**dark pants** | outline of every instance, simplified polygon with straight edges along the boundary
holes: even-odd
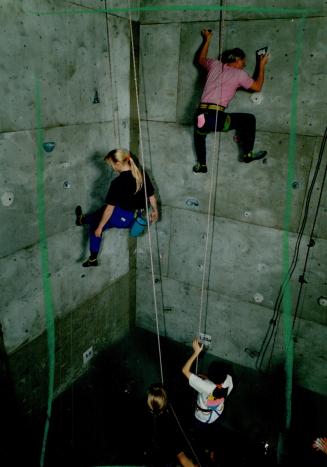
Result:
[[[239,155],[240,157],[252,151],[254,146],[256,126],[255,116],[248,113],[227,113],[222,111],[218,111],[218,116],[216,110],[208,109],[198,109],[195,117],[194,136],[194,143],[198,162],[202,164],[206,164],[206,135],[215,131],[225,131],[236,130],[235,134],[237,143],[239,147]],[[202,114],[204,115],[205,123],[201,128],[198,128],[198,116]]]
[[[194,419],[193,423],[193,427],[197,442],[198,446],[202,449],[207,449],[211,450],[215,448],[217,444],[217,439],[219,435],[220,426],[219,419],[212,423],[203,423],[196,419]]]
[[[100,209],[90,214],[85,215],[83,222],[84,224],[88,224],[90,227],[89,237],[90,241],[90,253],[98,253],[100,249],[102,237],[96,237],[94,232],[98,226],[102,216],[105,206]],[[104,225],[103,231],[107,230],[111,228],[130,228],[134,221],[134,211],[127,211],[116,206],[108,222]]]

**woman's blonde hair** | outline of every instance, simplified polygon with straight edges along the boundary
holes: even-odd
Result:
[[[165,390],[161,384],[157,383],[158,384],[152,384],[149,389],[148,391],[147,404],[153,414],[158,414],[162,413],[165,409],[167,405],[168,401],[167,394]]]
[[[114,163],[119,162],[123,163],[128,163],[130,166],[132,174],[136,181],[136,189],[135,193],[141,189],[143,185],[143,178],[141,173],[134,161],[130,152],[126,149],[114,149],[107,154],[104,159],[106,162],[112,160]]]

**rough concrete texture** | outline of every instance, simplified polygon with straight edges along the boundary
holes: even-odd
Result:
[[[62,0],[37,0],[15,3],[4,0],[0,6],[1,97],[0,136],[1,158],[0,166],[1,200],[0,208],[2,305],[0,317],[6,351],[22,362],[32,347],[31,356],[42,354],[42,361],[46,361],[45,348],[33,347],[36,338],[45,339],[45,322],[39,244],[39,219],[37,213],[37,184],[43,176],[45,185],[45,217],[50,277],[55,315],[58,321],[72,319],[77,309],[83,309],[78,329],[66,327],[64,341],[78,337],[77,359],[88,346],[95,328],[82,324],[89,322],[98,303],[107,311],[105,304],[114,294],[115,284],[128,276],[129,290],[133,296],[134,243],[128,240],[127,232],[115,231],[106,233],[99,269],[83,270],[80,264],[87,254],[86,233],[74,225],[74,207],[80,203],[85,210],[96,208],[102,201],[112,176],[103,164],[103,154],[116,146],[135,147],[135,100],[130,92],[133,80],[131,64],[128,1],[82,0],[68,4]],[[247,93],[239,93],[229,110],[251,111],[256,115],[258,124],[256,145],[269,150],[268,162],[241,166],[231,134],[222,135],[217,158],[213,134],[208,139],[209,174],[218,169],[214,181],[214,230],[209,245],[209,277],[205,287],[203,329],[213,336],[213,353],[250,368],[255,367],[255,359],[272,315],[273,307],[283,275],[283,249],[286,189],[293,183],[289,227],[290,256],[293,251],[309,185],[313,178],[323,134],[326,109],[324,44],[325,6],[311,1],[273,2],[256,1],[242,5],[255,7],[249,10],[230,9],[224,13],[222,29],[223,46],[242,46],[248,54],[248,69],[252,71],[255,49],[267,44],[271,51],[261,103],[250,100]],[[195,178],[191,172],[194,156],[191,121],[201,90],[199,75],[192,62],[201,41],[200,30],[207,25],[216,31],[210,54],[217,54],[220,10],[189,9],[198,2],[186,1],[184,10],[176,10],[176,2],[143,2],[138,12],[139,1],[132,1],[132,18],[142,22],[140,46],[140,88],[144,157],[157,187],[162,205],[162,219],[153,233],[157,295],[160,311],[160,331],[180,342],[190,343],[199,326],[199,309],[210,185],[208,176]],[[325,187],[314,231],[315,247],[310,250],[305,283],[295,328],[295,380],[310,390],[324,393],[326,385],[325,309],[317,305],[317,297],[327,294],[325,287],[326,227],[326,191]],[[156,330],[147,241],[145,237],[138,240],[138,324],[150,330]],[[125,289],[117,295],[114,308],[98,318],[97,328],[112,329],[104,337],[103,346],[126,332],[133,320],[133,303],[127,303]],[[300,250],[300,258],[292,280],[292,293],[295,301],[298,295],[297,277],[301,272],[323,178],[320,170]],[[294,172],[288,176],[287,163],[291,120],[297,103],[297,136]],[[44,141],[55,141],[54,152],[44,153],[44,175],[37,171],[37,126],[42,128]],[[36,401],[39,396],[37,379],[48,375],[44,364],[26,381],[21,377],[21,393],[32,391]],[[283,358],[282,326],[279,322],[273,362],[277,366]],[[61,370],[61,386],[67,385],[81,369],[79,360],[73,372]],[[61,357],[62,368],[70,366],[68,346]],[[309,18],[301,20],[305,8],[316,8],[317,12],[305,12]],[[300,56],[298,82],[296,70],[298,52]],[[36,92],[38,82],[40,86],[40,101]],[[204,6],[218,6],[212,0]],[[94,103],[97,91],[100,103]]]
[[[126,335],[130,328],[132,323],[130,315],[130,278],[127,274],[122,276],[116,281],[103,288],[100,293],[84,300],[80,304],[76,303],[72,312],[58,317],[55,324],[56,343],[55,348],[55,369],[54,396],[58,395],[90,367],[92,360],[88,364],[83,364],[83,353],[92,346],[94,358],[110,345],[114,344]],[[27,342],[18,350],[10,354],[9,363],[11,377],[15,384],[14,391],[18,406],[22,413],[38,413],[42,407],[46,406],[48,395],[48,365],[48,346],[46,333],[42,333],[39,337]]]
[[[229,111],[250,112],[255,114],[258,120],[258,128],[263,131],[272,131],[280,133],[289,133],[290,129],[294,87],[294,79],[298,76],[294,72],[299,52],[302,59],[299,70],[301,78],[298,83],[297,93],[295,99],[297,106],[297,133],[308,135],[322,135],[324,130],[324,123],[320,117],[320,112],[326,113],[326,102],[320,95],[326,91],[326,65],[323,60],[324,50],[316,44],[323,44],[325,18],[308,18],[303,24],[301,19],[292,20],[284,19],[275,20],[271,19],[256,21],[228,21],[224,26],[221,45],[222,49],[241,47],[247,55],[247,69],[251,75],[255,64],[255,51],[262,46],[268,46],[271,54],[270,62],[266,69],[265,85],[261,91],[262,104],[251,100],[255,95],[240,91],[235,97],[229,107]],[[201,92],[199,72],[192,63],[196,52],[201,43],[200,30],[205,27],[212,28],[214,34],[209,51],[209,56],[214,57],[218,55],[219,39],[219,23],[208,22],[204,23],[143,25],[141,38],[143,63],[141,72],[147,79],[141,88],[145,90],[145,102],[148,120],[175,122],[177,113],[177,122],[190,124]],[[172,100],[178,89],[177,100]],[[168,40],[162,40],[166,35]]]
[[[255,147],[259,149],[269,147],[269,156],[265,163],[242,165],[238,163],[237,147],[231,133],[217,135],[216,144],[214,134],[207,138],[207,156],[209,171],[216,170],[218,176],[214,177],[212,190],[216,195],[214,210],[217,215],[245,222],[251,219],[252,223],[281,229],[284,221],[284,206],[287,188],[291,188],[292,206],[290,230],[297,231],[299,218],[312,170],[314,154],[318,151],[321,138],[309,138],[299,135],[297,141],[293,176],[288,181],[288,170],[287,159],[289,136],[285,134],[274,134],[272,138],[269,132],[257,132]],[[193,147],[193,127],[173,124],[165,124],[161,122],[148,122],[142,126],[145,151],[160,190],[160,196],[165,204],[178,208],[185,209],[187,198],[194,198],[199,202],[198,206],[190,207],[197,212],[206,212],[208,208],[208,197],[210,190],[210,180],[206,183],[203,178],[194,176],[190,169],[195,161],[195,155]],[[324,218],[318,218],[316,235],[325,235]],[[182,182],[171,188],[171,180],[175,177]],[[176,149],[176,140],[182,149]],[[322,211],[326,205],[323,196]],[[218,160],[217,155],[218,143],[220,143]]]
[[[318,0],[247,0],[243,0],[237,4],[232,0],[223,0],[223,2],[218,2],[214,0],[197,1],[191,0],[185,0],[180,4],[176,4],[176,0],[164,0],[159,2],[156,0],[146,0],[140,3],[144,10],[141,9],[140,20],[141,24],[152,23],[183,22],[206,21],[215,21],[220,19],[220,10],[224,10],[224,19],[229,20],[235,19],[240,20],[256,19],[260,20],[268,17],[273,19],[302,17],[304,12],[308,12],[309,15],[318,16],[324,15],[327,9],[326,4]]]
[[[128,295],[134,290],[132,269],[135,262],[132,249],[135,240],[130,240],[126,231],[105,232],[99,268],[83,269],[80,264],[88,255],[87,229],[75,226],[75,206],[81,204],[85,213],[101,206],[113,175],[103,160],[104,155],[116,146],[129,147],[131,135],[131,114],[130,27],[124,11],[122,15],[105,14],[103,6],[120,7],[123,2],[93,1],[91,10],[89,1],[75,2],[32,0],[27,2],[0,2],[0,48],[2,59],[0,83],[2,110],[0,120],[0,178],[1,194],[0,213],[1,219],[0,274],[2,286],[0,319],[4,346],[9,355],[15,354],[12,366],[34,353],[34,359],[43,362],[35,371],[27,365],[28,379],[21,377],[13,366],[11,372],[19,386],[19,393],[43,401],[38,379],[43,378],[44,388],[48,385],[47,352],[46,346],[32,346],[36,338],[46,342],[47,321],[44,300],[44,280],[49,280],[54,317],[57,326],[66,319],[81,321],[78,329],[68,327],[63,334],[66,341],[77,339],[76,362],[70,362],[68,348],[57,356],[62,367],[56,369],[62,378],[59,386],[68,384],[84,370],[81,358],[82,352],[102,337],[101,348],[123,336],[134,321],[134,301]],[[44,216],[48,270],[41,269],[40,241],[43,210],[39,208],[42,195],[37,188],[44,184]],[[55,148],[51,153],[42,149],[42,142],[55,142]],[[123,278],[128,282],[124,288],[114,285]],[[97,306],[101,306],[96,323],[92,324]],[[82,322],[89,323],[87,333]],[[43,167],[38,161],[43,156]],[[73,370],[63,371],[71,366]]]
[[[70,229],[50,237],[48,241],[49,265],[53,303],[56,315],[59,316],[72,310],[93,296],[98,295],[105,286],[128,272],[129,266],[128,256],[126,253],[118,257],[116,248],[124,252],[128,251],[127,238],[127,232],[115,230],[105,233],[101,258],[101,268],[94,268],[90,270],[81,268],[81,259],[86,258],[88,254],[87,250],[81,258],[81,232]],[[45,327],[42,276],[39,258],[39,247],[37,245],[27,249],[23,249],[12,255],[1,260],[1,279],[4,286],[4,292],[2,296],[2,323],[6,348],[10,352],[22,344],[33,339],[43,332]]]
[[[326,27],[325,5],[317,2],[243,2],[242,7],[255,7],[250,11],[231,9],[223,13],[221,48],[240,47],[247,53],[249,74],[253,71],[256,49],[267,45],[272,54],[266,70],[264,87],[260,95],[238,92],[228,110],[253,113],[257,120],[256,149],[268,149],[268,159],[251,164],[240,164],[232,133],[207,136],[208,175],[192,175],[192,166],[195,160],[192,119],[201,94],[203,82],[193,62],[195,54],[201,43],[200,30],[206,27],[215,30],[208,56],[218,56],[219,11],[200,9],[197,1],[184,2],[185,9],[180,11],[173,1],[160,3],[160,8],[141,12],[141,60],[142,134],[145,159],[157,183],[162,207],[161,220],[151,232],[159,333],[188,344],[199,331],[212,335],[212,353],[252,369],[258,366],[260,350],[266,333],[271,327],[271,320],[276,318],[276,338],[270,341],[265,354],[264,368],[271,357],[272,368],[282,365],[289,348],[283,337],[288,325],[283,314],[273,313],[285,272],[285,245],[288,245],[289,265],[294,256],[297,260],[290,283],[292,306],[291,328],[294,318],[294,381],[304,387],[326,395],[327,380],[326,363],[326,309],[318,304],[318,298],[327,295],[326,282],[327,226],[326,185],[322,190],[326,160],[325,150],[317,178],[315,174],[326,118],[326,68],[322,36]],[[157,327],[151,277],[148,237],[142,237],[138,242],[137,324],[154,332]],[[307,204],[311,181],[316,178],[310,204]],[[302,19],[305,8],[317,8],[320,13],[312,12]],[[311,232],[315,243],[312,248],[308,249]],[[305,267],[305,283],[298,283]],[[299,246],[297,242],[299,232],[304,234]],[[147,6],[158,6],[157,2],[146,2]],[[206,2],[207,7],[214,6],[218,2]],[[200,297],[204,272],[202,303]],[[233,6],[233,2],[224,2],[224,6]],[[301,222],[306,218],[306,223],[302,231]],[[292,128],[297,137],[292,140]],[[205,257],[207,234],[208,249]]]

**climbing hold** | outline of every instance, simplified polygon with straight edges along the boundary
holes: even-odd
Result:
[[[200,343],[207,347],[210,347],[212,340],[212,339],[211,335],[204,333],[199,333],[199,339]]]
[[[65,189],[69,189],[71,186],[69,182],[67,181],[66,180],[63,184],[63,186]]]
[[[98,96],[98,92],[96,89],[95,92],[93,100],[93,104],[97,104],[100,103],[99,94]]]
[[[186,205],[189,207],[198,207],[200,203],[196,198],[188,198],[186,201]]]
[[[262,294],[258,293],[255,293],[253,296],[254,301],[257,303],[262,303],[264,298]]]
[[[43,149],[47,152],[49,153],[52,152],[55,147],[55,142],[44,142],[43,145]]]
[[[6,192],[2,194],[1,199],[3,206],[8,207],[13,203],[14,199],[14,193],[12,192]]]
[[[253,93],[255,94],[251,94],[250,99],[251,100],[253,104],[257,104],[258,105],[262,103],[263,99],[263,94],[261,93]]]
[[[244,349],[244,350],[251,358],[255,358],[259,356],[260,354],[261,353],[253,349],[247,348]]]
[[[307,284],[308,283],[305,278],[303,273],[302,275],[300,275],[298,279],[299,283],[303,284]]]

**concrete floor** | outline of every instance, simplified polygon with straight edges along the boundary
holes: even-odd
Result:
[[[94,358],[88,372],[68,390],[54,401],[45,460],[45,467],[71,466],[82,467],[118,465],[122,466],[147,465],[143,454],[148,444],[145,433],[146,414],[145,395],[147,387],[153,382],[160,381],[160,372],[157,337],[143,330],[137,329],[114,347]],[[297,466],[316,467],[326,465],[326,456],[311,449],[312,438],[326,434],[326,400],[302,390],[293,391],[293,429],[284,449],[280,449],[279,439],[283,420],[283,393],[278,375],[268,377],[234,365],[230,367],[234,378],[234,389],[226,403],[220,438],[217,442],[217,449],[220,455],[218,466],[263,466],[290,465],[295,462]],[[44,425],[44,416],[34,417],[28,420],[19,417],[8,392],[8,399],[3,408],[5,435],[1,457],[7,461],[0,465],[39,465]],[[183,364],[191,353],[191,348],[161,338],[161,347],[164,379],[173,405],[180,422],[203,466],[207,465],[190,431],[194,394],[180,370]],[[198,372],[205,372],[211,357],[207,352],[199,362]],[[269,442],[269,453],[264,455],[264,442]]]

